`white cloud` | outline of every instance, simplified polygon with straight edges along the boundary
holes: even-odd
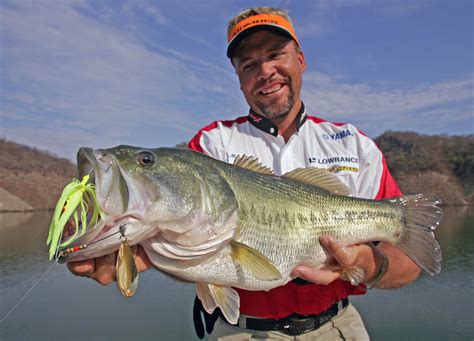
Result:
[[[161,3],[143,0],[137,3],[129,1],[122,6],[96,8],[97,2],[81,1],[44,2],[40,1],[1,2],[2,20],[0,73],[2,80],[0,111],[2,123],[0,135],[72,158],[78,147],[85,145],[101,147],[123,144],[154,146],[172,145],[189,139],[200,127],[217,119],[227,119],[246,114],[247,109],[235,75],[224,55],[214,56],[214,50],[206,50],[211,44],[204,34],[202,40],[194,39],[201,35],[188,26],[180,27],[166,16]],[[436,131],[447,125],[468,127],[472,113],[473,84],[472,76],[434,84],[384,85],[346,82],[343,77],[335,78],[321,73],[307,72],[304,77],[303,98],[311,112],[330,120],[355,122],[365,131],[375,134],[387,129],[405,129],[407,124],[425,129],[429,126]],[[369,1],[361,0],[357,2],[318,2],[323,7],[365,6]],[[192,41],[205,50],[202,54],[190,53],[186,49]],[[152,22],[148,31],[133,27],[141,24],[142,17]],[[158,39],[155,34],[164,32],[174,34],[169,40]],[[454,119],[447,114],[456,114]],[[373,121],[380,122],[374,127]]]
[[[303,15],[297,22],[298,31],[302,37],[306,37],[310,36],[315,37],[323,36],[333,32],[337,31],[340,19],[344,11],[360,8],[370,13],[371,12],[388,17],[400,17],[414,14],[427,8],[431,4],[432,0],[419,0],[415,1],[395,0],[316,0],[311,3],[312,5],[304,17]]]
[[[438,83],[388,88],[383,89],[367,84],[348,84],[340,79],[333,79],[327,75],[313,72],[305,75],[302,97],[312,113],[333,121],[343,121],[358,122],[363,125],[364,129],[378,135],[387,129],[393,129],[408,130],[418,128],[426,131],[427,124],[436,132],[442,132],[447,122],[454,125],[458,120],[462,128],[462,122],[472,124],[473,115],[472,108],[474,97],[474,81],[471,75],[464,79],[452,80]],[[461,130],[465,133],[469,132],[469,125]],[[373,122],[379,122],[375,127]]]
[[[427,6],[432,1],[428,0],[407,1],[403,0],[382,0],[384,1],[376,0],[315,0],[313,3],[313,8],[318,13],[350,8],[361,7],[370,7],[375,11],[389,15],[405,15],[414,13],[421,10]]]
[[[319,11],[325,11],[335,9],[351,7],[355,7],[366,6],[374,2],[372,1],[374,0],[317,0],[313,2],[313,4],[314,8]]]
[[[81,12],[85,10],[92,11],[90,3],[72,1],[55,3],[54,7],[35,1],[2,5],[2,45],[3,49],[2,76],[6,85],[2,88],[1,111],[4,128],[1,133],[13,139],[27,141],[34,139],[29,134],[36,131],[36,138],[50,150],[67,149],[83,136],[84,140],[113,141],[133,136],[142,141],[145,135],[156,145],[168,145],[188,139],[200,126],[194,112],[219,106],[211,96],[224,96],[236,81],[230,70],[192,56],[192,59],[170,48],[151,50],[127,32]],[[159,9],[143,1],[141,7],[127,8],[124,12],[140,9],[166,25],[166,19],[160,17]],[[217,102],[223,103],[241,100],[234,94]],[[166,141],[170,136],[174,136],[175,141]],[[169,130],[166,134],[156,132]],[[33,124],[38,127],[30,129]]]
[[[428,0],[407,1],[401,0],[393,0],[389,1],[385,0],[378,3],[379,4],[374,4],[374,10],[375,12],[385,16],[394,17],[406,16],[414,14],[418,12],[422,11],[428,7],[432,1]]]
[[[149,1],[145,2],[141,1],[141,3],[135,0],[133,1],[128,1],[126,5],[127,6],[131,7],[135,7],[140,10],[140,9],[144,11],[144,13],[145,13],[154,19],[154,21],[158,24],[166,24],[168,21],[165,16],[161,13],[161,11],[157,6],[150,2]]]

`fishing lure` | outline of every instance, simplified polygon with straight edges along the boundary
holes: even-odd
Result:
[[[59,249],[65,247],[84,234],[88,226],[94,226],[102,216],[101,210],[98,204],[94,184],[88,183],[90,175],[85,175],[81,181],[75,179],[65,187],[60,198],[57,203],[51,223],[47,240],[47,245],[50,245],[49,252],[49,259],[57,258]],[[64,228],[72,215],[74,218],[74,233],[65,240],[61,242]],[[93,205],[92,214],[88,222],[89,203]]]
[[[87,228],[96,224],[103,214],[98,204],[94,184],[88,183],[89,179],[89,175],[85,175],[81,181],[75,179],[65,187],[60,198],[57,203],[49,231],[47,242],[50,245],[49,254],[50,261],[54,258],[60,262],[69,254],[75,252],[85,249],[90,245],[80,245],[68,248],[65,247],[84,234]],[[134,258],[133,252],[127,241],[126,234],[126,225],[121,225],[118,232],[114,233],[94,242],[95,243],[103,239],[108,238],[115,234],[120,233],[121,244],[118,252],[116,265],[117,277],[117,284],[122,294],[126,297],[130,297],[136,292],[138,281],[138,274]],[[74,218],[74,233],[65,240],[61,242],[64,229],[72,215]],[[88,222],[89,203],[93,206],[92,214]]]
[[[50,261],[54,258],[59,261],[61,256],[77,251],[87,247],[87,245],[75,246],[75,247],[60,251],[59,249],[68,245],[74,241],[78,235],[83,235],[89,225],[95,225],[103,215],[97,202],[94,184],[88,183],[89,175],[85,175],[81,181],[75,179],[65,187],[60,198],[57,202],[52,221],[50,227],[47,242],[50,245],[49,254]],[[54,262],[34,284],[7,313],[0,321],[2,324],[8,317],[38,284],[53,268],[59,262]],[[61,242],[64,228],[72,215],[74,215],[75,227],[75,233],[65,241]],[[88,203],[92,203],[93,209],[92,214],[88,225],[87,218],[89,206]],[[79,218],[78,207],[80,211],[80,225],[79,225]],[[82,228],[79,233],[79,226]]]
[[[134,295],[137,289],[138,281],[138,273],[136,265],[134,258],[133,252],[127,241],[125,234],[126,225],[122,225],[120,228],[121,238],[121,244],[118,253],[117,257],[116,266],[117,284],[119,289],[123,296],[130,297]]]

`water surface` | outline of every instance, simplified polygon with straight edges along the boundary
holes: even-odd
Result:
[[[194,295],[194,286],[173,280],[157,271],[150,271],[140,274],[139,289],[134,297],[127,299],[123,298],[114,284],[104,287],[86,278],[75,277],[62,265],[58,264],[42,279],[0,326],[0,340],[101,340],[105,339],[126,340],[196,340],[192,323],[192,306]],[[414,283],[399,290],[372,290],[365,296],[351,299],[363,316],[373,340],[474,340],[474,209],[469,207],[447,208],[437,236],[443,251],[443,271],[437,276],[424,275]],[[52,212],[31,213],[0,213],[0,321],[8,312],[50,267],[45,242]]]

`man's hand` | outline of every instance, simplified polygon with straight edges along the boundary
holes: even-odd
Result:
[[[379,272],[383,262],[383,255],[371,244],[361,244],[348,247],[343,247],[331,238],[323,235],[320,239],[320,243],[327,253],[329,258],[328,262],[318,269],[303,265],[299,265],[293,270],[292,274],[306,280],[314,283],[327,285],[340,278],[344,279],[343,274],[343,269],[355,267],[361,268],[364,272],[363,283],[370,283]],[[399,249],[387,243],[381,242],[378,247],[383,248],[383,251],[389,259],[389,266],[387,272],[377,287],[384,288],[397,288],[409,283],[418,277],[420,270],[414,262]]]
[[[115,252],[104,256],[75,262],[68,262],[67,265],[68,269],[75,275],[89,277],[103,285],[107,285],[116,280],[116,271],[115,266],[116,262],[117,252]],[[152,264],[143,249],[138,244],[137,248],[137,252],[135,256],[135,261],[138,272],[142,272],[151,268]]]

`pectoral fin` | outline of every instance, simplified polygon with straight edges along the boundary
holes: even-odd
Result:
[[[238,262],[241,266],[251,273],[258,279],[267,281],[281,279],[282,277],[280,272],[271,262],[267,257],[258,251],[244,244],[234,241],[231,242],[232,253],[233,259]]]
[[[219,307],[227,321],[233,324],[237,323],[240,313],[240,299],[237,292],[233,289],[229,287],[224,287],[207,283],[198,282],[196,285],[197,295],[207,313],[211,314],[217,307]]]

